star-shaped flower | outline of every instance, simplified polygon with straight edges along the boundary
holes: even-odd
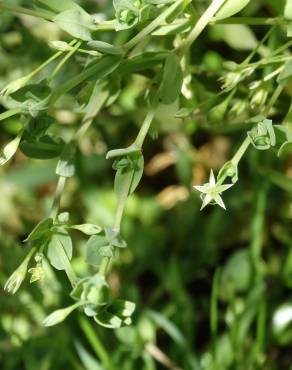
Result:
[[[211,170],[209,180],[209,182],[201,186],[194,186],[195,189],[202,193],[201,196],[203,202],[200,210],[204,209],[208,204],[217,204],[221,207],[225,209],[226,209],[223,201],[221,197],[221,193],[226,190],[230,188],[234,184],[226,184],[222,185],[220,184],[216,184],[215,176],[214,175],[213,170]]]

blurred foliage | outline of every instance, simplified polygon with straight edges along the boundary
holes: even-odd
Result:
[[[122,234],[128,245],[120,254],[108,276],[108,282],[114,297],[123,297],[137,303],[132,325],[112,331],[100,327],[77,310],[61,324],[52,328],[43,328],[42,321],[51,311],[71,304],[70,287],[64,275],[44,261],[45,278],[42,282],[31,284],[26,280],[16,296],[0,290],[0,369],[54,370],[65,369],[153,370],[167,368],[175,370],[254,370],[291,370],[292,318],[292,240],[290,231],[292,215],[292,166],[289,147],[281,158],[276,157],[279,147],[259,152],[251,146],[239,164],[239,181],[224,196],[227,212],[218,207],[209,207],[200,213],[201,200],[191,185],[206,183],[211,169],[217,172],[234,154],[253,125],[250,119],[263,113],[267,99],[271,97],[277,86],[275,78],[264,81],[264,77],[274,72],[280,65],[267,63],[241,81],[235,94],[226,88],[222,93],[220,79],[228,73],[226,62],[242,63],[270,29],[270,25],[219,25],[211,24],[191,47],[188,64],[191,78],[183,86],[182,104],[161,105],[155,114],[155,125],[143,148],[145,172],[138,188],[129,198],[122,224]],[[148,81],[158,71],[150,67],[145,73],[129,75],[121,81],[121,88],[115,101],[101,110],[87,133],[79,142],[75,160],[76,174],[67,183],[62,202],[62,211],[69,211],[72,224],[90,223],[105,226],[112,226],[116,206],[111,161],[105,159],[107,150],[131,144],[146,112],[144,96]],[[0,168],[0,282],[2,287],[28,252],[23,241],[39,221],[48,215],[54,195],[57,178],[55,173],[56,159],[29,159],[19,150],[8,166]],[[56,24],[37,18],[0,9],[0,86],[4,87],[10,82],[29,73],[52,55],[49,41],[71,39]],[[50,116],[59,123],[53,128],[66,142],[80,125],[82,114],[76,107],[75,96],[80,102],[87,94],[86,89],[76,89],[50,109]],[[280,0],[254,0],[242,11],[243,16],[265,19],[283,16],[285,2]],[[85,237],[75,230],[70,230],[74,243],[72,266],[81,278],[93,273],[94,268],[85,262]],[[254,59],[256,63],[287,42],[286,26],[276,25]],[[281,124],[289,111],[292,91],[289,78],[270,114],[274,124]],[[80,3],[87,11],[103,21],[114,17],[112,2],[104,0],[90,0]],[[1,146],[13,139],[20,129],[19,116],[12,116],[0,122]],[[85,63],[82,54],[75,55],[53,82],[53,87],[61,85],[80,71],[79,63]],[[119,46],[133,35],[131,28],[118,32],[106,31],[97,33],[100,40]],[[172,34],[164,36],[154,35],[147,48],[156,51],[155,47],[170,49],[174,38]],[[194,0],[194,13],[201,14],[210,2],[203,0]],[[52,73],[54,66],[48,65],[36,79],[36,84]],[[0,97],[1,113],[13,108],[5,98]],[[30,1],[10,0],[10,4],[30,7]],[[281,57],[292,57],[288,46]],[[250,83],[258,83],[254,89],[250,89]],[[113,90],[119,89],[112,80]]]

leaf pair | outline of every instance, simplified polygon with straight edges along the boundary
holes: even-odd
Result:
[[[111,228],[105,228],[100,235],[93,235],[88,241],[86,247],[86,262],[91,265],[99,267],[104,257],[114,258],[115,248],[125,248],[127,245],[125,241],[121,237],[118,231]]]

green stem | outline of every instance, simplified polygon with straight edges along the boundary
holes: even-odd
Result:
[[[237,166],[239,162],[247,150],[249,146],[251,143],[249,137],[246,137],[245,139],[235,154],[231,160],[232,163],[236,166]]]
[[[111,361],[110,357],[102,343],[97,334],[97,331],[93,329],[88,320],[83,316],[79,316],[78,320],[83,332],[88,340],[94,351],[97,357],[99,357],[102,363],[107,370],[111,370],[114,369],[113,365]]]
[[[274,18],[268,18],[246,17],[230,17],[230,18],[219,20],[213,19],[215,20],[211,20],[211,24],[214,25],[223,24],[227,24],[232,25],[241,24],[253,26],[272,25],[285,26],[291,24],[291,21],[288,20],[280,17]]]
[[[184,55],[186,50],[189,49],[192,44],[206,27],[209,24],[213,17],[223,4],[226,0],[213,0],[211,4],[199,19],[194,27],[187,37],[179,47],[177,52],[181,55]]]
[[[11,109],[4,112],[0,114],[0,121],[4,120],[10,117],[21,113],[22,111],[22,109],[18,108],[14,108],[16,109]]]
[[[118,199],[118,202],[115,214],[113,226],[113,229],[118,231],[119,233],[122,218],[126,203],[129,194],[129,190],[131,185],[132,179],[132,172],[127,173],[127,178],[125,182],[124,180],[124,186]],[[110,257],[103,257],[99,270],[99,274],[104,276],[107,274],[112,258]]]
[[[6,10],[14,13],[18,13],[32,16],[45,19],[51,21],[54,17],[53,13],[37,10],[30,9],[23,7],[11,4],[7,4],[2,2],[0,2],[0,9]]]
[[[142,148],[142,146],[149,130],[154,117],[154,113],[152,109],[147,113],[147,114],[145,119],[142,125],[135,141],[135,145],[136,144],[138,148]]]
[[[106,91],[101,91],[100,86],[97,82],[89,102],[86,108],[85,107],[86,113],[82,121],[82,123],[80,127],[77,131],[74,136],[74,141],[77,141],[86,133],[93,121],[93,120],[99,112],[105,103],[108,98],[110,92]]]
[[[125,44],[124,43],[123,48],[126,52],[127,51],[133,47],[138,43],[143,40],[146,36],[150,34],[166,20],[177,8],[179,5],[183,4],[184,0],[177,0],[175,3],[168,7],[167,7],[165,11],[161,13],[158,17],[149,24],[129,41]]]
[[[72,48],[58,64],[55,69],[52,73],[49,79],[50,81],[54,79],[54,78],[63,66],[67,61],[78,49],[81,45],[81,41],[77,42],[75,46],[73,46],[74,44],[77,40],[75,39],[69,43],[69,46],[72,46]]]
[[[56,218],[59,212],[61,197],[65,186],[66,180],[66,178],[61,176],[60,176],[58,180],[58,181],[55,194],[51,211],[50,216],[51,217],[54,219]]]

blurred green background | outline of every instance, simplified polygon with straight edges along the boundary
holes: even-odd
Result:
[[[7,370],[86,369],[135,370],[174,369],[211,370],[240,369],[292,370],[292,247],[291,230],[292,208],[292,158],[278,159],[275,150],[260,152],[250,148],[240,164],[239,182],[223,196],[228,211],[212,206],[200,213],[201,199],[191,186],[207,181],[211,167],[216,171],[229,159],[242,142],[246,131],[245,120],[257,114],[250,105],[250,97],[243,82],[242,90],[219,121],[208,110],[184,119],[173,118],[178,106],[161,108],[151,137],[146,140],[144,151],[146,170],[137,191],[129,199],[122,225],[122,233],[128,244],[109,275],[109,282],[114,294],[138,302],[133,326],[112,331],[98,326],[80,313],[75,311],[64,323],[52,328],[44,328],[41,322],[46,315],[55,309],[71,304],[69,296],[70,287],[64,275],[46,265],[46,279],[40,284],[29,284],[28,279],[14,297],[0,289],[0,369]],[[101,111],[90,130],[80,143],[76,161],[77,175],[68,181],[62,203],[62,210],[70,212],[72,223],[90,222],[100,225],[112,225],[116,202],[113,186],[114,172],[105,157],[107,150],[128,145],[135,136],[145,114],[143,99],[146,77],[135,74],[124,81],[119,97],[113,105]],[[22,242],[38,221],[48,214],[56,186],[55,160],[29,160],[19,151],[11,163],[0,169],[0,281],[1,287],[26,254],[26,249]],[[218,80],[224,70],[223,62],[231,60],[240,63],[269,29],[265,27],[210,26],[194,44],[191,52],[193,104],[217,97],[220,87]],[[51,40],[67,39],[54,24],[29,16],[15,15],[2,11],[0,15],[0,87],[30,72],[54,53],[47,44]],[[60,123],[56,129],[64,139],[69,138],[80,123],[81,116],[74,109],[74,97],[70,95],[49,113]],[[243,14],[252,17],[275,17],[282,14],[285,1],[253,1]],[[73,268],[82,277],[91,271],[84,259],[85,238],[72,231],[74,246]],[[109,20],[114,16],[111,1],[94,0],[81,3],[85,9]],[[273,122],[281,123],[289,108],[292,90],[288,83],[273,112]],[[0,122],[0,147],[15,135],[19,127],[18,117]],[[78,58],[73,59],[66,66],[56,83],[60,84],[79,70]],[[285,42],[285,30],[280,27],[273,34],[267,47],[274,49]],[[123,42],[129,35],[127,31],[117,34],[106,32],[100,36],[106,41]],[[245,104],[244,111],[239,116],[230,109],[240,102]],[[193,1],[199,12],[206,8],[208,1]],[[152,43],[170,44],[173,37],[157,38]],[[10,107],[0,97],[0,113]],[[29,6],[29,1],[11,0],[11,3]],[[263,78],[260,70],[250,81]],[[275,88],[273,80],[267,87],[269,93]],[[44,78],[50,71],[49,66],[39,78]]]

